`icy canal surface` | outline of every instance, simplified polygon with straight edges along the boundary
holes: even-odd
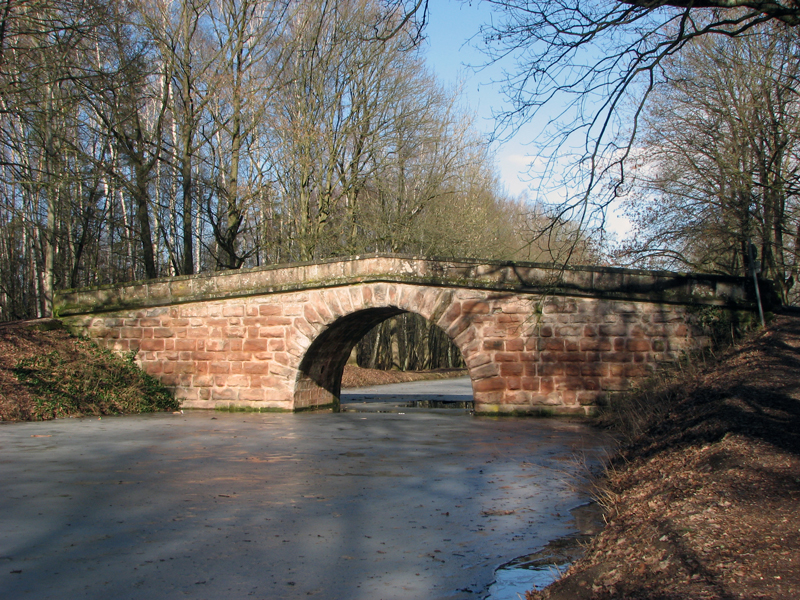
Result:
[[[388,412],[261,414],[197,412],[0,425],[0,596],[18,599],[232,598],[358,600],[482,598],[488,594],[497,568],[575,530],[569,511],[587,500],[575,483],[584,462],[593,463],[603,454],[604,438],[579,423],[555,420],[476,418],[463,411],[396,410]]]

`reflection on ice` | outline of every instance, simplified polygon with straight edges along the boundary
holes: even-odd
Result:
[[[495,580],[490,586],[484,600],[518,600],[528,590],[541,589],[549,585],[561,577],[572,563],[582,557],[588,540],[602,529],[604,523],[601,508],[596,504],[592,503],[580,506],[570,511],[577,532],[549,541],[542,549],[515,559],[501,566],[495,573]]]

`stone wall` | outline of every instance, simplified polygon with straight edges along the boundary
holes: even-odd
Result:
[[[136,307],[63,317],[73,330],[78,330],[119,351],[138,351],[137,359],[146,371],[162,380],[190,408],[238,407],[293,410],[337,404],[342,370],[353,346],[370,328],[385,319],[405,311],[415,312],[439,325],[461,350],[471,376],[477,412],[529,412],[586,413],[601,395],[625,389],[634,379],[648,375],[659,362],[673,359],[683,351],[703,346],[707,341],[685,305],[606,298],[573,297],[392,282],[368,282],[313,289],[190,301],[173,305]]]

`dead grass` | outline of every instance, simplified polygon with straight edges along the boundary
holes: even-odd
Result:
[[[669,412],[685,397],[687,389],[694,385],[703,372],[718,361],[725,354],[724,350],[707,350],[703,352],[685,356],[672,365],[663,365],[649,377],[636,383],[630,391],[617,394],[600,406],[595,419],[595,425],[609,431],[623,445],[631,444],[654,424],[664,419]]]

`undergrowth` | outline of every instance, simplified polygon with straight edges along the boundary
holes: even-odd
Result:
[[[135,352],[120,355],[86,340],[77,340],[75,344],[76,352],[67,355],[56,351],[20,360],[14,369],[17,378],[28,387],[35,401],[30,418],[36,420],[75,416],[150,412],[179,409],[179,403],[162,384],[139,368],[134,361]]]
[[[673,363],[663,363],[648,377],[634,384],[631,390],[610,396],[599,408],[596,420],[598,426],[608,429],[621,445],[630,444],[654,424],[666,418],[672,409],[690,392],[692,385],[706,368],[717,363],[726,350],[739,344],[756,330],[754,320],[732,319],[729,314],[712,307],[700,313],[699,322],[710,341],[710,346],[702,350],[686,353]]]
[[[684,356],[674,363],[660,366],[658,370],[644,380],[637,382],[631,390],[611,396],[599,408],[596,420],[597,425],[610,431],[615,438],[623,445],[630,444],[652,425],[666,417],[669,413],[685,396],[692,383],[707,365],[717,360],[715,351],[708,350]]]

